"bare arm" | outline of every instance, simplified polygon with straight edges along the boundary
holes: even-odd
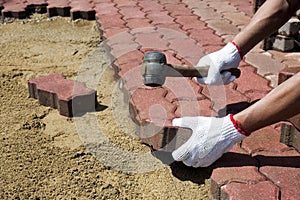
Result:
[[[283,120],[285,120],[299,113],[300,113],[300,72],[293,77],[283,83],[269,93],[266,97],[247,109],[235,115],[234,118],[240,122],[242,127],[245,131],[250,133],[261,128]],[[298,4],[297,0],[267,0],[256,13],[250,22],[234,39],[234,40],[240,48],[244,54],[251,50],[256,44],[267,36],[274,32],[284,24],[293,14],[298,8]]]
[[[247,109],[235,115],[233,118],[240,122],[242,127],[246,132],[250,133],[261,128],[289,118],[299,113],[300,113],[300,72],[295,75],[286,81],[281,84],[273,90],[266,96],[262,99]]]
[[[239,46],[243,54],[244,55],[250,51],[256,44],[274,32],[284,24],[289,19],[290,19],[293,14],[298,8],[298,4],[297,0],[267,0],[258,10],[251,20],[249,24],[235,37],[233,41]]]

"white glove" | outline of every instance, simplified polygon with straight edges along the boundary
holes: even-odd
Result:
[[[247,134],[243,130],[238,127],[237,122],[233,119],[233,115],[231,114],[221,118],[211,117],[191,117],[177,118],[172,121],[173,126],[189,128],[194,132],[187,142],[171,153],[175,161],[183,161],[184,165],[195,167],[206,167],[210,165],[220,158],[223,154],[227,152],[238,142],[244,139]]]
[[[241,52],[237,46],[232,42],[230,42],[224,47],[218,51],[209,54],[201,58],[198,63],[197,66],[201,67],[202,66],[210,66],[207,77],[196,78],[199,83],[211,85],[224,85],[228,84],[237,78],[229,72],[225,72],[219,73],[223,70],[234,68],[238,67],[241,60]]]

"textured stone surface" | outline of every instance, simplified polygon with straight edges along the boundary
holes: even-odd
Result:
[[[153,50],[159,50],[166,53],[168,63],[177,64],[197,64],[199,58],[207,53],[219,50],[239,32],[240,28],[246,25],[253,14],[252,1],[228,0],[213,1],[209,0],[198,1],[188,0],[135,1],[113,0],[92,0],[88,2],[81,0],[48,0],[45,6],[45,1],[39,0],[18,1],[18,5],[13,1],[0,1],[0,9],[3,17],[12,17],[23,18],[28,16],[27,11],[30,5],[43,5],[49,16],[70,16],[74,19],[95,15],[103,38],[109,39],[107,44],[116,60],[113,66],[117,76],[122,79],[122,89],[128,92],[131,116],[137,124],[138,134],[144,142],[156,149],[160,149],[170,144],[165,150],[171,151],[188,138],[191,134],[191,130],[170,128],[173,117],[204,115],[223,115],[228,112],[237,112],[249,106],[254,100],[262,98],[271,90],[270,83],[266,78],[274,82],[280,70],[286,66],[298,66],[299,60],[299,55],[290,53],[266,52],[257,47],[246,55],[245,62],[241,63],[242,74],[240,78],[223,88],[224,93],[217,92],[202,85],[197,84],[188,78],[167,78],[164,86],[156,88],[150,88],[143,85],[140,66],[145,52]],[[272,126],[256,132],[234,147],[230,152],[225,154],[214,164],[211,179],[211,192],[215,199],[297,199],[299,195],[299,153],[279,142],[279,132]],[[53,95],[46,89],[41,91],[41,102],[48,105],[56,106]],[[29,82],[30,96],[35,98],[39,97],[34,81]],[[64,79],[63,81],[66,87],[78,85]],[[55,75],[55,79],[62,80],[61,75]],[[63,99],[70,99],[65,95],[59,97]]]

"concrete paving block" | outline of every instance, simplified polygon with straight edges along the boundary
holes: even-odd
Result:
[[[278,33],[285,36],[296,36],[299,34],[300,24],[300,20],[298,18],[292,17],[294,18],[288,19],[290,20],[283,25],[283,26],[278,29]]]
[[[137,131],[136,133],[139,138],[140,138],[142,142],[150,146],[155,150],[157,150],[167,152],[172,152],[183,144],[189,139],[192,134],[192,132],[190,129],[174,127],[170,126],[171,127],[162,127],[147,123],[144,123],[139,126]]]
[[[280,191],[278,187],[270,181],[263,181],[255,184],[249,184],[234,182],[228,184],[224,186],[222,186],[222,190],[220,199],[242,200],[257,199],[258,199],[278,200],[280,196],[279,190]]]
[[[71,7],[69,5],[69,1],[65,0],[60,1],[56,0],[51,0],[47,1],[48,5],[47,8],[47,12],[49,17],[58,16],[66,17],[71,15],[70,13]]]
[[[71,80],[67,80],[60,74],[51,74],[51,75],[35,78],[28,81],[29,97],[38,99],[40,105],[49,106],[53,108],[57,108],[60,114],[64,116],[70,117],[87,112],[91,111],[95,111],[96,105],[96,91],[88,88],[83,83]]]
[[[85,1],[78,1],[74,2],[70,2],[71,10],[70,9],[71,15],[71,19],[73,20],[80,19],[91,20],[95,20],[95,15],[96,13],[94,9],[92,4],[88,3]]]
[[[260,164],[260,172],[268,179],[274,183],[281,188],[300,188],[300,161],[299,152],[291,148],[286,151],[260,151],[253,155],[255,159],[257,159]]]
[[[254,132],[248,137],[243,140],[242,144],[242,148],[244,148],[247,152],[252,153],[253,153],[264,150],[267,151],[276,151],[278,152],[283,151],[291,149],[285,145],[279,142],[280,140],[280,134],[278,131],[271,127],[266,127],[264,128]]]
[[[165,121],[173,119],[175,116],[174,111],[175,113],[176,106],[170,102],[165,99],[165,97],[167,94],[167,90],[161,87],[150,88],[145,86],[144,88],[142,87],[139,88],[134,91],[131,97],[130,102],[132,109],[132,116],[138,115],[140,122],[147,122],[151,123],[156,122],[156,120],[162,121],[165,122]],[[162,128],[164,126],[160,124]]]
[[[4,7],[1,12],[2,12],[2,16],[5,18],[14,18],[25,19],[27,17],[26,10],[26,4],[24,3],[20,3],[16,4],[7,2],[3,4]]]
[[[294,49],[295,45],[295,40],[294,38],[281,35],[277,35],[275,38],[272,48],[273,46],[273,49],[283,51],[290,51]]]

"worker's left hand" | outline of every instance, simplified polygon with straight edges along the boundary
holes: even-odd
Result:
[[[177,149],[172,153],[173,158],[177,161],[182,161],[185,165],[195,167],[206,167],[210,165],[222,156],[226,152],[227,152],[238,142],[245,138],[246,136],[240,133],[238,129],[236,121],[233,119],[233,115],[228,115],[222,118],[208,117],[191,117],[177,118],[172,121],[173,126],[189,128],[194,132],[187,142]]]

